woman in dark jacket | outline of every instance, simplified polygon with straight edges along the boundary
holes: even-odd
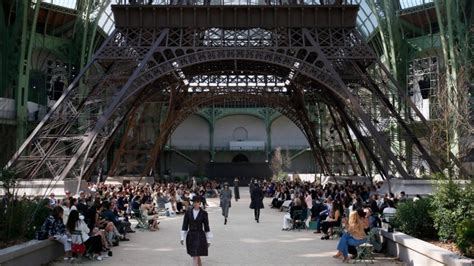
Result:
[[[254,211],[255,219],[259,224],[260,209],[264,209],[263,201],[264,195],[262,190],[256,179],[251,190],[251,199],[250,208],[255,210]]]
[[[229,188],[229,184],[226,182],[224,183],[224,187],[220,192],[220,196],[219,194],[220,200],[220,206],[222,209],[222,214],[224,217],[225,218],[224,225],[227,224],[228,215],[229,213],[229,209],[231,206],[232,192]]]
[[[202,264],[200,256],[208,256],[208,248],[210,245],[210,239],[212,239],[212,234],[209,227],[208,213],[200,208],[201,204],[201,200],[200,196],[193,196],[193,208],[186,211],[183,222],[181,234],[181,244],[184,245],[184,239],[186,239],[186,244],[187,252],[193,259],[193,265],[197,266],[201,266]]]

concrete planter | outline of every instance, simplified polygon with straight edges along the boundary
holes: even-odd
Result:
[[[33,265],[43,265],[48,263],[64,255],[64,249],[63,245],[58,242],[49,240],[31,240],[31,241],[3,249],[0,250],[0,265],[4,266]]]
[[[396,232],[390,233],[384,230],[381,230],[384,240],[388,242],[388,254],[391,256],[397,257],[408,265],[424,265],[429,266],[434,265],[465,266],[474,265],[474,260],[466,258],[432,244],[413,237],[400,232]]]

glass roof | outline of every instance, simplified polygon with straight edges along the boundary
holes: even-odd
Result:
[[[93,20],[96,18],[99,13],[101,7],[105,4],[105,9],[98,21],[98,25],[106,34],[110,34],[114,29],[114,21],[112,12],[111,8],[111,4],[115,4],[115,1],[109,0],[101,0],[94,10],[90,15],[90,19]],[[60,6],[65,7],[71,9],[77,9],[78,0],[43,0],[42,2]]]
[[[356,0],[355,2],[360,5],[360,6],[358,14],[357,23],[359,32],[365,37],[367,37],[371,35],[378,25],[378,22],[372,10],[367,2],[367,0]]]
[[[406,9],[422,5],[429,3],[433,3],[433,0],[399,0],[401,9]]]
[[[358,28],[361,33],[364,37],[369,37],[376,28],[378,24],[377,20],[373,12],[367,2],[368,0],[351,0],[352,3],[356,3],[360,5],[360,8],[358,16]],[[99,3],[107,5],[105,10],[99,19],[98,25],[103,29],[106,34],[110,34],[114,28],[114,22],[113,15],[111,9],[111,4],[115,4],[117,2],[123,2],[123,0],[103,0]],[[62,6],[67,8],[76,9],[78,0],[43,0],[43,2],[50,3],[56,5]],[[432,0],[400,0],[401,8],[409,8],[414,6],[421,5],[428,2],[432,2]],[[225,0],[239,4],[242,0]],[[95,18],[94,13],[97,14],[99,7],[91,16],[92,20]]]

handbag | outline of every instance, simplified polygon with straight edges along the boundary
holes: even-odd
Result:
[[[73,236],[77,236],[77,234],[80,238],[80,242],[75,239],[75,241],[72,241],[71,246],[71,252],[74,254],[81,254],[81,255],[85,254],[86,250],[86,247],[84,243],[81,231],[74,231],[73,234]]]
[[[46,240],[48,237],[48,232],[40,230],[41,231],[36,231],[36,239],[39,240]]]
[[[86,250],[86,247],[84,243],[79,244],[73,243],[71,247],[71,249],[72,253],[79,254],[84,254]]]

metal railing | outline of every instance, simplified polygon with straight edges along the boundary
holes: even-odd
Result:
[[[357,5],[360,0],[117,0],[114,2],[118,5],[207,5],[205,6],[214,5],[220,6],[225,5],[229,5],[233,6],[238,5],[270,5],[274,6],[301,5]]]

